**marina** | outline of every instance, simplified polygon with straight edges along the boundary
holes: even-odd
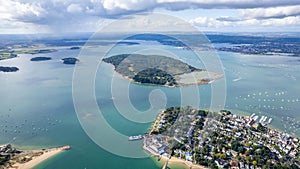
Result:
[[[252,119],[257,122],[262,124],[265,125],[271,124],[271,123],[273,119],[270,117],[268,120],[268,117],[263,115],[260,117],[260,120],[258,120],[259,118],[259,116],[254,113],[253,112],[250,116],[250,119]]]

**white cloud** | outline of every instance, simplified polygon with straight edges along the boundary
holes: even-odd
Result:
[[[153,7],[156,2],[155,0],[104,0],[103,3],[103,7],[108,11],[114,11],[120,9],[118,10],[134,11],[138,11],[145,10],[153,8]]]
[[[254,8],[263,7],[261,8],[270,7],[282,6],[291,5],[299,5],[300,3],[298,0],[290,0],[286,1],[282,0],[259,0],[261,1],[253,0],[157,0],[157,4],[159,4],[159,6],[165,6],[169,9],[179,10],[185,9],[194,8],[199,8],[208,9],[217,8],[221,9],[224,8],[239,9]]]
[[[191,20],[190,22],[196,26],[204,28],[225,28],[223,29],[237,28],[241,29],[250,28],[257,31],[264,30],[274,29],[278,28],[277,30],[281,29],[282,32],[283,28],[287,28],[289,30],[297,30],[300,25],[300,5],[295,5],[293,6],[285,6],[275,7],[261,8],[243,9],[239,9],[241,15],[237,16],[220,16],[215,18],[211,17],[210,18],[206,17],[199,17]],[[173,0],[168,0],[171,1]]]
[[[65,13],[80,13],[83,15],[87,14],[97,15],[105,18],[116,17],[121,15],[135,13],[137,12],[150,11],[156,8],[164,8],[170,10],[180,10],[194,8],[192,9],[200,8],[205,9],[216,8],[221,9],[226,8],[235,9],[256,8],[258,15],[262,12],[264,8],[281,6],[278,8],[274,8],[281,11],[277,13],[290,14],[283,9],[279,10],[284,6],[290,5],[287,10],[291,10],[295,12],[299,6],[290,6],[293,5],[300,5],[300,0],[294,0],[285,1],[279,0],[262,0],[258,1],[252,0],[45,0],[41,1],[37,0],[19,0],[15,1],[11,0],[0,0],[0,10],[1,16],[9,17],[19,19],[31,18],[52,17],[52,15],[65,15]],[[245,15],[254,11],[245,10]],[[273,9],[269,9],[272,13]]]
[[[197,17],[197,18],[190,20],[190,23],[198,27],[203,27],[218,28],[226,26],[229,26],[230,22],[226,21],[220,21],[214,18],[204,17]]]
[[[300,16],[290,16],[292,17],[279,18],[281,19],[275,18],[263,20],[259,21],[261,22],[261,25],[266,26],[300,26]]]
[[[300,25],[300,16],[292,16],[290,17],[281,18],[259,19],[250,19],[230,20],[226,20],[228,19],[221,20],[213,18],[204,17],[200,17],[190,20],[190,23],[197,27],[201,28],[199,29],[206,28],[219,28],[217,29],[221,31],[223,30],[235,28],[240,28],[238,29],[243,30],[249,28],[250,28],[257,31],[266,30],[276,28],[287,28],[292,28],[299,27]]]
[[[103,0],[103,7],[108,15],[119,15],[137,12],[138,11],[150,11],[156,8],[164,8],[168,10],[173,10],[196,9],[225,9],[223,8],[232,9],[238,9],[259,8],[263,8],[283,6],[294,5],[300,5],[300,0],[290,0],[286,1],[278,0],[262,0],[258,1],[254,0]]]
[[[80,4],[71,4],[67,7],[67,11],[71,13],[79,13],[83,11],[83,9]]]
[[[90,25],[104,18],[117,18],[121,16],[159,9],[175,10],[194,9],[209,9],[213,8],[222,10],[229,9],[241,9],[240,17],[231,17],[221,16],[214,18],[205,17],[193,19],[191,22],[199,26],[204,27],[218,28],[226,26],[230,27],[235,25],[244,24],[244,25],[251,24],[269,25],[273,22],[278,25],[282,23],[293,24],[295,25],[298,17],[294,18],[290,18],[290,16],[299,16],[300,0],[290,0],[286,1],[280,0],[262,0],[258,1],[252,0],[41,0],[0,0],[0,23],[7,23],[7,21],[17,23],[32,23],[31,27],[35,25],[37,26],[47,26],[51,29],[59,30],[60,29],[68,29],[64,26],[70,27],[69,31],[76,31],[72,29],[78,29],[78,23],[83,24]],[[284,20],[268,20],[272,18],[281,18]],[[0,25],[0,31],[3,26]]]
[[[28,4],[30,3],[21,3],[16,1],[6,0],[8,1],[2,0],[0,0],[0,19],[12,20],[16,20],[24,22],[34,22],[41,19],[47,15],[47,13],[45,9],[40,6],[40,4],[36,3]]]
[[[291,16],[295,16],[300,15],[300,5],[297,5],[293,6],[276,7],[272,8],[257,8],[251,9],[241,10],[241,13],[242,17],[247,18],[263,19],[270,18],[282,18]]]

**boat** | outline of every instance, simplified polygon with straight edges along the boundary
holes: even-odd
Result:
[[[143,139],[143,136],[142,135],[138,135],[136,136],[129,136],[129,139],[127,140],[132,141],[139,140]]]
[[[236,82],[243,79],[240,77],[237,78],[232,80],[234,82]]]
[[[270,124],[271,123],[273,119],[271,117],[268,122]]]

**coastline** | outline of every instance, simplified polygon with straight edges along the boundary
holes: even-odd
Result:
[[[284,132],[288,133],[292,135],[300,138],[300,134],[299,133],[295,133],[291,131],[287,131],[286,129],[281,126],[280,125],[280,118],[275,116],[268,112],[264,111],[260,111],[261,114],[259,114],[257,114],[259,112],[254,111],[253,110],[250,114],[249,110],[233,109],[227,109],[229,108],[225,109],[228,110],[232,112],[236,112],[234,113],[241,116],[250,116],[252,112],[253,113],[257,113],[255,114],[259,115],[264,114],[262,115],[267,115],[268,117],[272,117],[273,119],[272,123],[267,125],[269,128],[275,130],[282,132]]]
[[[177,167],[185,167],[187,169],[209,169],[197,164],[192,163],[192,162],[181,159],[175,157],[171,157],[169,160],[167,157],[161,156],[163,157],[159,160],[162,160],[164,164],[167,160],[168,162],[168,168],[172,169],[172,166]]]
[[[184,167],[186,169],[207,169],[207,168],[198,164],[195,164],[189,161],[184,160],[179,158],[173,157],[169,157],[171,158],[161,155],[159,155],[155,153],[150,149],[145,146],[144,139],[143,144],[143,148],[147,153],[151,155],[151,156],[155,161],[156,163],[160,164],[161,162],[163,167],[165,163],[168,162],[166,167],[171,169],[174,168],[169,166],[180,167]]]
[[[261,119],[265,119],[257,122],[258,116],[253,118],[255,114],[250,116],[245,112],[241,112],[234,114],[226,110],[222,110],[218,113],[222,115],[220,120],[212,119],[214,121],[215,127],[219,128],[218,132],[223,133],[223,135],[213,134],[211,139],[223,139],[224,137],[233,138],[234,141],[229,142],[225,142],[225,144],[237,142],[236,138],[243,135],[242,143],[238,146],[243,148],[244,154],[237,154],[238,150],[233,148],[226,152],[225,157],[228,152],[232,153],[227,156],[231,157],[223,161],[217,156],[221,153],[204,150],[207,153],[211,153],[208,155],[210,161],[204,163],[208,166],[209,163],[220,166],[220,160],[224,165],[235,166],[235,164],[231,164],[233,159],[238,155],[240,157],[245,157],[247,146],[245,143],[253,140],[253,144],[263,147],[271,153],[272,152],[277,159],[290,157],[293,162],[297,163],[297,154],[299,152],[299,139],[296,137],[294,138],[286,133],[272,127],[267,126],[270,122],[264,123],[266,116],[262,116]],[[159,162],[157,163],[164,169],[171,168],[167,166],[174,164],[174,169],[177,169],[177,165],[182,168],[193,169],[191,168],[200,169],[204,169],[207,167],[198,164],[202,164],[201,161],[205,161],[203,153],[202,156],[197,159],[192,151],[198,152],[192,147],[188,147],[192,143],[187,139],[192,139],[193,133],[189,134],[191,136],[185,136],[190,138],[187,138],[185,143],[181,140],[178,139],[179,137],[171,133],[172,137],[167,134],[162,134],[161,131],[167,130],[169,126],[174,124],[174,119],[180,118],[176,112],[176,108],[173,107],[169,109],[166,109],[166,113],[159,113],[155,121],[152,125],[150,134],[144,137],[143,144],[143,149],[153,157],[157,157]],[[240,136],[230,132],[233,131],[227,128],[243,127],[247,125],[250,127],[239,132]],[[197,125],[201,128],[201,123],[197,123],[201,120],[196,119],[192,124],[188,121],[184,121],[193,126],[189,128],[188,132],[195,129]],[[173,138],[182,145],[173,146],[169,138]],[[208,146],[216,146],[215,143],[207,141]],[[282,162],[275,161],[274,165],[282,166]],[[285,161],[283,162],[287,165],[293,166]],[[185,149],[180,149],[183,144]],[[242,117],[237,114],[243,114]],[[181,131],[176,128],[177,132]],[[255,150],[259,148],[251,148]],[[203,118],[208,115],[203,115]],[[202,114],[198,114],[199,117]],[[201,152],[197,153],[201,155]]]
[[[138,82],[119,72],[114,68],[113,71],[117,73],[117,75],[118,75],[123,78],[133,83],[138,85],[153,86],[160,86],[168,88],[172,88],[185,87],[201,85],[209,84],[224,77],[224,75],[222,74],[219,75],[213,78],[212,78],[208,81],[200,81],[196,83],[190,83],[186,84],[180,83],[174,86],[170,86],[165,84],[166,85],[161,85],[149,83],[144,83]],[[107,64],[109,64],[108,62]],[[216,72],[215,74],[217,74]]]
[[[9,169],[27,169],[32,168],[45,161],[57,155],[62,152],[70,149],[70,146],[66,145],[68,146],[57,147],[55,148],[43,149],[39,150],[25,151],[26,153],[29,152],[27,156],[29,156],[33,154],[40,154],[36,156],[34,155],[33,155],[30,160],[24,163],[17,162],[10,166]]]

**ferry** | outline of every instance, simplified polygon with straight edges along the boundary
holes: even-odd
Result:
[[[136,136],[129,136],[129,139],[127,140],[132,141],[139,140],[143,139],[143,136],[142,135],[138,135]]]

